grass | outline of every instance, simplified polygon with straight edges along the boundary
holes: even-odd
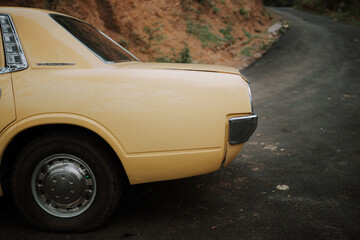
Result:
[[[254,49],[254,47],[247,47],[243,48],[240,52],[240,54],[248,57],[253,57],[252,49],[253,51]]]
[[[226,42],[230,42],[231,43],[235,41],[231,33],[232,31],[232,24],[230,23],[228,23],[225,28],[226,29],[220,29],[219,32],[223,34],[223,38]]]
[[[213,45],[216,45],[216,43],[224,42],[227,41],[223,38],[211,32],[211,25],[206,23],[199,22],[195,22],[188,18],[187,23],[187,33],[189,33],[199,38],[202,43],[202,46],[205,47]]]
[[[219,29],[219,31],[223,36],[218,35],[212,32],[211,31],[211,25],[207,23],[204,21],[194,21],[191,19],[187,19],[187,33],[189,33],[197,37],[201,42],[203,47],[209,47],[222,45],[226,43],[228,43],[232,44],[235,40],[231,34],[232,30],[232,26],[231,22],[227,23],[227,24],[224,29]]]
[[[246,40],[240,44],[245,45],[251,42],[252,40],[253,39],[259,37],[258,35],[253,35],[249,32],[247,32],[244,28],[243,31],[244,34],[247,38],[247,40]]]
[[[168,55],[157,57],[156,60],[158,62],[162,62],[181,63],[191,63],[192,61],[190,51],[187,44],[185,42],[184,47],[180,52],[178,55],[172,47],[172,55],[171,57]]]
[[[149,56],[151,62],[153,60],[153,56],[158,54],[160,50],[158,46],[162,41],[166,39],[166,37],[163,33],[162,35],[163,25],[158,22],[154,22],[151,26],[145,26],[143,29],[144,33],[144,37],[143,37],[139,40],[141,41],[143,46],[141,50]]]
[[[251,12],[251,11],[246,9],[243,7],[242,6],[239,10],[239,12],[243,17],[244,15],[244,18],[248,20],[249,18],[250,20]]]

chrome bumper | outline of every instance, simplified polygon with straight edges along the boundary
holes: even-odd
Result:
[[[229,119],[229,142],[232,146],[233,145],[246,142],[250,137],[256,129],[258,120],[258,116],[254,114],[253,115],[238,117],[234,117]]]

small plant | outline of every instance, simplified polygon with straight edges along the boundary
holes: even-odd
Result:
[[[213,8],[213,13],[215,14],[219,12],[221,10],[215,6]]]
[[[190,49],[189,49],[187,44],[185,42],[185,45],[181,52],[179,53],[180,57],[179,58],[176,62],[181,63],[190,63],[192,62],[190,53]]]
[[[222,22],[226,24],[232,23],[231,22],[231,17],[228,15],[224,15],[226,16],[222,16]]]
[[[202,43],[203,48],[204,47],[215,44],[221,42],[225,42],[225,39],[224,39],[217,35],[211,32],[210,33],[211,27],[211,26],[205,23],[195,22],[194,23],[191,19],[187,19],[187,32],[199,38]]]
[[[181,63],[190,63],[192,62],[190,53],[190,49],[189,49],[187,44],[185,42],[184,46],[185,45],[183,49],[180,52],[178,57],[174,49],[172,47],[172,57],[170,57],[167,55],[156,58],[156,61],[158,62],[162,62]]]
[[[192,0],[181,0],[181,6],[184,11],[188,11],[193,10],[192,5]]]
[[[219,32],[223,34],[224,38],[225,41],[228,42],[234,42],[234,39],[231,33],[232,29],[232,25],[233,24],[229,23],[227,24],[225,29],[221,29],[218,31],[221,31]]]
[[[252,38],[253,37],[251,33],[246,31],[245,28],[243,31],[244,35],[248,38]]]
[[[128,41],[124,39],[120,39],[119,42],[119,44],[123,47],[127,49],[129,48],[129,42]]]
[[[247,32],[244,28],[243,32],[244,34],[247,38],[248,39],[243,42],[242,41],[242,45],[246,45],[246,44],[250,43],[253,37],[251,33]]]
[[[147,26],[146,25],[143,29],[145,36],[141,39],[144,46],[142,50],[143,52],[147,53],[151,61],[153,60],[153,56],[155,55],[159,52],[159,48],[155,46],[157,46],[166,38],[164,34],[162,34],[163,26],[163,25],[158,22],[154,23],[153,23],[151,27]]]
[[[272,20],[273,18],[270,12],[265,10],[265,12],[267,15],[269,20]]]
[[[243,16],[244,16],[245,19],[250,19],[250,17],[251,11],[249,10],[247,10],[243,7],[242,7],[239,9],[239,13]]]
[[[254,47],[246,47],[240,51],[240,54],[248,57],[253,57],[253,53],[250,51],[255,49],[252,48]]]
[[[211,8],[213,13],[215,14],[219,12],[220,10],[216,5],[216,3],[213,3],[216,1],[212,0],[197,0],[198,3],[203,6]]]
[[[264,51],[268,50],[270,46],[270,44],[263,41],[262,42],[260,46],[260,49]]]
[[[158,62],[166,62],[164,63],[170,62],[168,63],[173,62],[172,59],[173,58],[171,58],[167,55],[164,56],[161,56],[157,57],[155,61]]]

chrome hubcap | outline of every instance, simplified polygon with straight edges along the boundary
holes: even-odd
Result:
[[[88,209],[94,200],[96,193],[96,182],[94,174],[86,163],[81,159],[69,154],[56,154],[48,157],[41,161],[37,166],[32,176],[31,185],[33,196],[40,207],[53,216],[65,218],[77,216],[79,215]]]

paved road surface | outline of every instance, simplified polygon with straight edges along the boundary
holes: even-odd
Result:
[[[291,22],[291,28],[262,59],[244,71],[252,82],[255,110],[259,115],[259,127],[236,161],[228,168],[209,175],[181,180],[130,187],[121,207],[107,224],[96,231],[84,234],[62,234],[41,232],[28,225],[19,215],[9,199],[0,199],[0,239],[115,239],[360,239],[360,28],[287,8],[274,10]],[[284,191],[276,189],[277,185],[285,185],[290,188]]]

